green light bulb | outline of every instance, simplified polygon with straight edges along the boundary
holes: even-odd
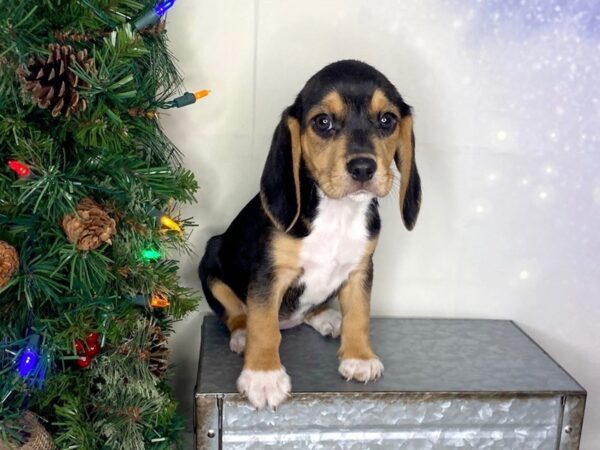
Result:
[[[155,260],[160,258],[162,254],[158,250],[150,248],[151,249],[144,249],[141,254],[143,260]]]

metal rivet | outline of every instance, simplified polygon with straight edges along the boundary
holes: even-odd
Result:
[[[570,425],[566,425],[568,426],[565,426],[564,431],[567,435],[568,434],[572,433],[573,429],[574,428]]]
[[[213,429],[209,429],[207,433],[207,435],[210,439],[211,438],[215,437],[215,431]]]

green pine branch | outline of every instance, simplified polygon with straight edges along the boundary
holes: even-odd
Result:
[[[182,422],[166,381],[150,371],[148,360],[150,332],[157,325],[168,336],[174,322],[198,306],[198,294],[180,284],[177,263],[169,255],[173,252],[191,252],[188,239],[193,220],[179,218],[179,204],[193,202],[198,186],[192,172],[183,166],[180,153],[163,131],[157,119],[158,110],[181,91],[182,82],[161,25],[139,32],[132,30],[128,22],[155,3],[150,0],[39,0],[35,2],[0,0],[0,151],[0,239],[15,247],[20,258],[18,271],[0,290],[0,439],[15,444],[22,440],[19,418],[26,407],[41,416],[59,448],[169,449],[178,443]],[[34,95],[25,91],[18,72],[27,69],[33,57],[47,58],[49,44],[70,45],[76,52],[86,50],[95,70],[73,63],[69,70],[85,83],[74,87],[87,106],[72,115],[51,116],[51,109],[40,108]],[[64,216],[76,216],[79,200],[91,196],[116,222],[116,234],[97,248],[85,251],[69,241],[62,226]],[[21,349],[31,333],[41,336],[43,358],[49,365],[42,390],[29,378],[23,379],[15,371]],[[85,342],[91,331],[102,337],[102,347],[87,369],[80,368],[76,341]],[[156,309],[135,304],[132,298],[149,298],[158,292],[170,301],[168,308]],[[162,211],[178,221],[184,232],[163,229],[153,211]],[[33,175],[21,179],[7,167],[8,159],[25,163]],[[161,256],[156,261],[143,258],[146,249],[156,249]]]

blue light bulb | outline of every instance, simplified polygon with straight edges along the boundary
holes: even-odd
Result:
[[[35,350],[31,347],[27,347],[20,356],[18,363],[18,372],[21,377],[25,378],[33,372],[37,366],[39,361],[39,356]]]
[[[158,16],[162,17],[168,9],[169,9],[174,5],[175,1],[176,0],[166,0],[162,2],[155,6],[155,11]]]
[[[139,31],[151,25],[155,24],[160,21],[161,17],[175,4],[175,0],[164,0],[156,5],[155,7],[147,10],[140,16],[133,21],[133,27]]]

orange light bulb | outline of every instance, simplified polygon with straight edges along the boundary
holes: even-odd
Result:
[[[152,295],[150,302],[150,306],[154,308],[165,308],[171,305],[170,304],[169,300],[162,294],[160,293],[156,293]]]
[[[202,98],[207,96],[210,92],[210,90],[201,90],[194,93],[194,97],[198,100]]]

